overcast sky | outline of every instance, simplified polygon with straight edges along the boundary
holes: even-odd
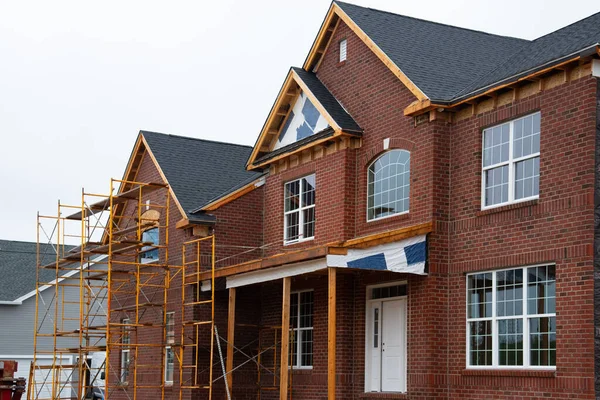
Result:
[[[0,239],[36,241],[36,211],[55,215],[57,200],[71,205],[80,202],[82,187],[91,192],[108,193],[110,177],[121,178],[137,134],[140,129],[253,145],[289,67],[302,65],[330,4],[327,0],[273,1],[226,0],[210,1],[42,1],[0,0]],[[562,0],[446,1],[352,0],[356,4],[497,34],[533,39],[600,11],[598,0],[583,0],[566,3]]]

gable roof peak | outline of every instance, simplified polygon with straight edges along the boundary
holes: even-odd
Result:
[[[251,148],[253,146],[241,144],[222,141],[208,139],[186,136],[173,134],[169,134],[160,132],[145,130],[140,130],[139,133],[141,134],[160,135],[174,138],[190,140],[204,142],[217,144],[222,145],[227,145],[241,147]]]
[[[370,7],[361,6],[356,4],[334,0],[333,3],[335,3],[342,7],[354,7],[374,12],[388,14],[391,16],[404,18],[424,23],[436,25],[443,27],[461,30],[484,35],[503,38],[520,40],[526,42],[530,42],[530,40],[513,36],[504,35],[500,35],[480,30],[469,28],[462,27],[445,23],[429,20],[403,14],[396,13],[389,11],[374,8]]]

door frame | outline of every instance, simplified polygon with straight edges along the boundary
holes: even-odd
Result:
[[[375,299],[371,299],[372,289],[391,286],[407,285],[407,280],[396,281],[379,284],[369,285],[366,288],[365,317],[365,336],[364,383],[364,393],[405,393],[407,392],[382,392],[381,387],[381,368],[379,373],[380,383],[380,388],[376,391],[371,390],[372,370],[372,341],[373,337],[372,316],[373,303],[382,303],[388,301],[400,300],[405,299],[406,303],[405,328],[403,333],[404,339],[404,350],[405,357],[404,361],[406,374],[406,383],[408,387],[408,367],[407,363],[408,349],[407,343],[408,319],[408,290],[406,295]],[[383,332],[382,326],[383,316],[382,311],[384,307],[380,307],[379,334],[379,348],[381,351],[381,340]]]

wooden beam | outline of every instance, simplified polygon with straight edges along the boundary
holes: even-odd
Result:
[[[293,77],[295,81],[301,89],[306,95],[310,100],[314,106],[327,121],[336,133],[341,132],[341,128],[338,124],[320,102],[317,98],[308,87],[302,80],[296,71],[292,70]]]
[[[264,177],[260,177],[259,179],[255,180],[244,186],[224,196],[213,201],[202,208],[203,211],[213,211],[251,192],[264,184]]]
[[[234,349],[235,327],[235,318],[236,296],[236,288],[229,288],[229,303],[228,316],[227,345],[226,372],[227,370],[227,380],[230,393],[232,392],[232,375],[233,367]]]
[[[261,147],[268,134],[271,134],[271,131],[278,132],[272,128],[273,123],[276,116],[276,112],[282,104],[290,87],[290,85],[293,81],[291,71],[290,70],[277,96],[275,103],[271,109],[251,154],[246,165],[247,169],[253,169],[253,162],[257,157]]]
[[[336,268],[328,268],[328,338],[328,400],[336,400],[336,272]]]
[[[541,70],[520,78],[515,82],[514,81],[509,83],[494,86],[482,93],[464,99],[453,104],[436,104],[432,103],[428,105],[426,102],[420,103],[415,102],[408,106],[404,111],[406,116],[414,116],[430,110],[432,108],[453,108],[460,105],[471,102],[480,97],[489,95],[499,90],[514,87],[515,83],[535,79],[537,77],[548,73],[554,70],[564,69],[566,65],[574,62],[578,62],[581,58],[580,55],[553,66]]]
[[[433,223],[431,222],[421,224],[389,231],[348,240],[342,243],[342,247],[357,248],[366,248],[378,245],[392,242],[432,232]]]
[[[289,333],[290,311],[291,278],[292,277],[284,277],[283,280],[282,314],[281,345],[280,372],[280,400],[287,400],[288,396],[289,368],[288,369],[289,359]]]

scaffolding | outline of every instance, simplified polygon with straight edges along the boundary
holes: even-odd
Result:
[[[166,184],[118,180],[112,179],[108,196],[82,192],[80,206],[59,204],[55,216],[38,215],[38,250],[36,274],[37,283],[34,340],[34,358],[31,367],[28,400],[85,399],[96,386],[103,386],[106,400],[115,397],[138,400],[160,391],[163,400],[166,387],[178,385],[181,397],[184,390],[198,388],[199,334],[195,307],[204,304],[212,305],[207,324],[214,328],[214,272],[211,280],[213,289],[210,302],[187,300],[186,287],[190,285],[185,262],[178,264],[169,259],[170,190]],[[214,270],[214,236],[185,244],[198,247],[197,265],[189,263],[189,268]],[[182,292],[181,318],[175,318],[174,307],[168,307],[169,298],[179,300],[177,290]],[[175,341],[176,319],[180,324],[181,343]],[[194,343],[185,342],[190,329],[195,330]],[[200,251],[201,244],[208,254],[205,258]],[[206,385],[212,393],[212,378]],[[209,351],[212,366],[213,349],[211,345]],[[210,332],[211,344],[215,336]],[[200,296],[199,290],[191,293]]]
[[[181,339],[178,347],[177,360],[179,367],[179,379],[180,383],[179,398],[181,400],[186,390],[206,390],[209,400],[213,399],[213,372],[214,346],[216,334],[215,329],[215,287],[214,283],[215,263],[215,236],[210,236],[182,243],[182,263],[180,272],[181,280],[181,321],[180,325]],[[203,295],[202,283],[199,277],[202,272],[208,272],[210,276],[210,287],[207,291],[209,295]],[[207,378],[200,369],[203,351],[208,352],[208,374]],[[209,343],[204,343],[201,339],[209,337]]]

